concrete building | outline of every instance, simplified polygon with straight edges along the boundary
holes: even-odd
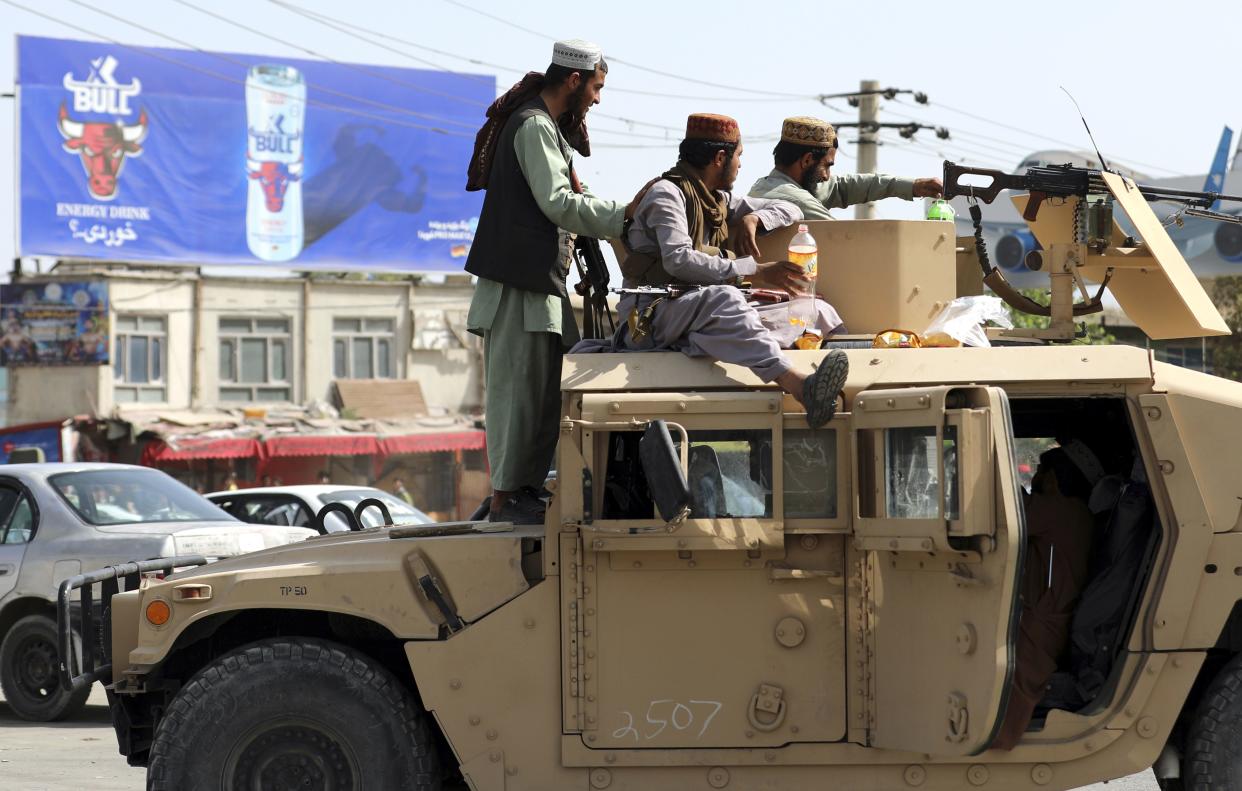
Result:
[[[464,317],[473,290],[468,277],[449,277],[444,284],[422,283],[416,276],[403,280],[355,280],[312,274],[287,278],[204,277],[196,268],[168,267],[135,268],[89,264],[60,264],[51,274],[23,278],[28,282],[103,280],[108,285],[111,364],[99,366],[15,367],[10,370],[8,422],[34,422],[78,414],[104,415],[162,408],[185,409],[331,401],[333,382],[338,379],[402,379],[419,381],[429,406],[458,414],[481,406],[481,347],[464,331]]]
[[[104,365],[16,366],[9,367],[7,425],[42,423],[76,416],[89,445],[105,458],[154,464],[201,488],[217,488],[232,472],[245,484],[258,484],[261,478],[282,477],[285,484],[311,482],[323,470],[342,483],[388,485],[399,477],[414,490],[424,480],[420,508],[455,518],[478,502],[475,490],[486,487],[482,433],[477,422],[483,395],[481,343],[465,331],[465,317],[473,289],[469,276],[450,276],[437,284],[415,276],[377,280],[309,273],[273,278],[204,275],[197,267],[116,265],[63,261],[48,274],[27,275],[14,282],[104,282],[108,293],[109,363]]]

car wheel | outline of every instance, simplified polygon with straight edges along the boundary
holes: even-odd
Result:
[[[64,687],[58,672],[57,630],[55,622],[46,616],[32,615],[20,619],[11,627],[0,646],[0,687],[9,706],[22,719],[45,722],[63,719],[77,713],[84,705],[90,693],[90,684],[76,691]]]
[[[390,672],[365,655],[343,646],[316,639],[276,638],[255,643],[215,659],[179,691],[158,725],[151,751],[147,791],[216,791],[220,789],[293,788],[317,791],[380,789],[395,791],[435,791],[440,788],[437,756],[423,712],[407,689]]]
[[[1186,791],[1242,791],[1242,654],[1229,661],[1216,675],[1202,696],[1188,729],[1183,762],[1182,781]]]

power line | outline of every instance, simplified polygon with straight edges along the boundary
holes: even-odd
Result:
[[[323,14],[295,7],[279,0],[268,0],[273,4],[353,38],[415,61],[426,64],[431,62],[367,37],[369,35],[465,61],[473,64],[521,74],[526,71],[480,60],[467,56],[457,55],[425,46],[409,40],[376,31]],[[593,110],[593,116],[621,121],[628,124],[653,128],[674,132],[681,132],[679,128],[609,114]],[[623,89],[611,88],[611,91],[628,92]],[[438,64],[432,64],[442,69]]]
[[[937,103],[936,105],[952,112],[1003,128],[1018,132],[1033,138],[1045,140],[1067,147],[1072,150],[1078,150],[1082,148],[1081,143],[1075,143],[1059,139],[1007,124],[941,103]],[[1158,170],[1170,174],[1175,174],[1172,170],[1161,166],[1126,158],[1127,162],[1151,170]]]
[[[267,0],[279,7],[364,42],[422,63],[430,64],[430,62],[366,37],[371,36],[469,63],[521,75],[531,70],[481,60],[470,56],[457,54],[437,49],[406,39],[351,23],[329,15],[297,7],[282,0]],[[703,101],[759,102],[787,101],[781,98],[727,97],[707,97],[609,86],[609,92],[663,99]],[[612,116],[605,116],[641,125],[673,129],[663,125]],[[600,117],[605,114],[596,112]],[[445,68],[434,64],[438,68]]]
[[[126,44],[118,40],[28,7],[12,0],[0,0],[1,3],[58,24],[93,38],[106,41],[116,46],[170,63],[181,68],[200,73],[210,77],[234,84],[245,86],[245,80],[193,65],[161,54],[149,49]],[[381,115],[308,98],[306,104],[316,106],[386,123],[432,132],[449,136],[470,137],[468,134]],[[399,108],[403,114],[410,115],[408,111]]]
[[[775,99],[816,99],[816,96],[808,94],[788,93],[746,88],[703,80],[647,67],[615,56],[609,56],[609,60],[646,72],[694,84],[771,97]],[[443,0],[447,3],[488,18],[546,41],[550,38],[547,34],[525,27],[507,19],[456,0]],[[714,100],[726,101],[733,100],[726,97],[720,97]],[[688,98],[703,98],[701,97],[684,97]]]
[[[399,84],[417,91],[476,106],[485,106],[487,104],[448,93],[428,88],[353,64],[344,63],[318,52],[259,30],[184,0],[173,0],[179,4],[263,38],[306,53],[314,57],[375,77]],[[68,0],[73,3],[132,25],[203,53],[242,65],[247,65],[231,58],[204,50],[189,42],[185,42],[96,8],[81,0]],[[324,88],[319,86],[318,91],[350,98],[382,107],[473,129],[473,124],[410,111]],[[479,79],[473,75],[462,75],[464,79]]]

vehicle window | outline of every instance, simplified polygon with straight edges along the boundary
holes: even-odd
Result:
[[[23,544],[29,542],[33,534],[34,522],[34,514],[29,500],[26,496],[21,495],[13,510],[6,524],[2,544]]]
[[[221,520],[232,518],[217,506],[174,479],[160,472],[137,469],[113,469],[64,473],[50,477],[49,482],[82,519],[93,525]]]
[[[837,491],[838,475],[836,431],[825,429],[816,430],[787,428],[783,433],[783,469],[784,509],[786,518],[837,518]]]
[[[379,499],[386,505],[395,524],[426,524],[434,521],[424,513],[397,497],[378,489],[360,489],[356,490],[339,490],[320,495],[320,499],[326,504],[332,502],[345,503],[352,511],[363,499],[374,498]],[[366,528],[379,526],[384,522],[378,508],[369,508],[362,515],[362,526]],[[344,524],[342,519],[341,524],[343,529]]]
[[[937,433],[935,427],[916,427],[887,429],[884,434],[885,513],[893,518],[927,519],[940,518],[942,505],[945,519],[955,520],[959,515],[957,434],[955,426],[945,426],[941,447],[944,456],[945,474],[942,502],[940,475],[940,455],[937,451]]]
[[[20,491],[14,488],[7,486],[0,486],[0,526],[7,524],[12,511],[17,502],[21,499],[22,495]]]
[[[690,431],[689,469],[688,482],[692,497],[692,518],[770,517],[773,512],[771,431],[742,429]],[[638,454],[639,432],[613,432],[609,439],[609,451],[604,483],[603,519],[653,519],[654,510]]]
[[[688,480],[691,489],[693,518],[772,517],[772,482],[771,433],[765,430],[712,430],[708,431],[690,431],[689,475]]]
[[[283,496],[281,497],[257,497],[245,503],[245,513],[242,517],[246,522],[287,526],[307,526],[310,521],[307,508],[294,498]]]

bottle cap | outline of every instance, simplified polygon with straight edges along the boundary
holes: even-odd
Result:
[[[808,233],[809,231],[808,225],[804,223],[798,225],[798,233]]]

